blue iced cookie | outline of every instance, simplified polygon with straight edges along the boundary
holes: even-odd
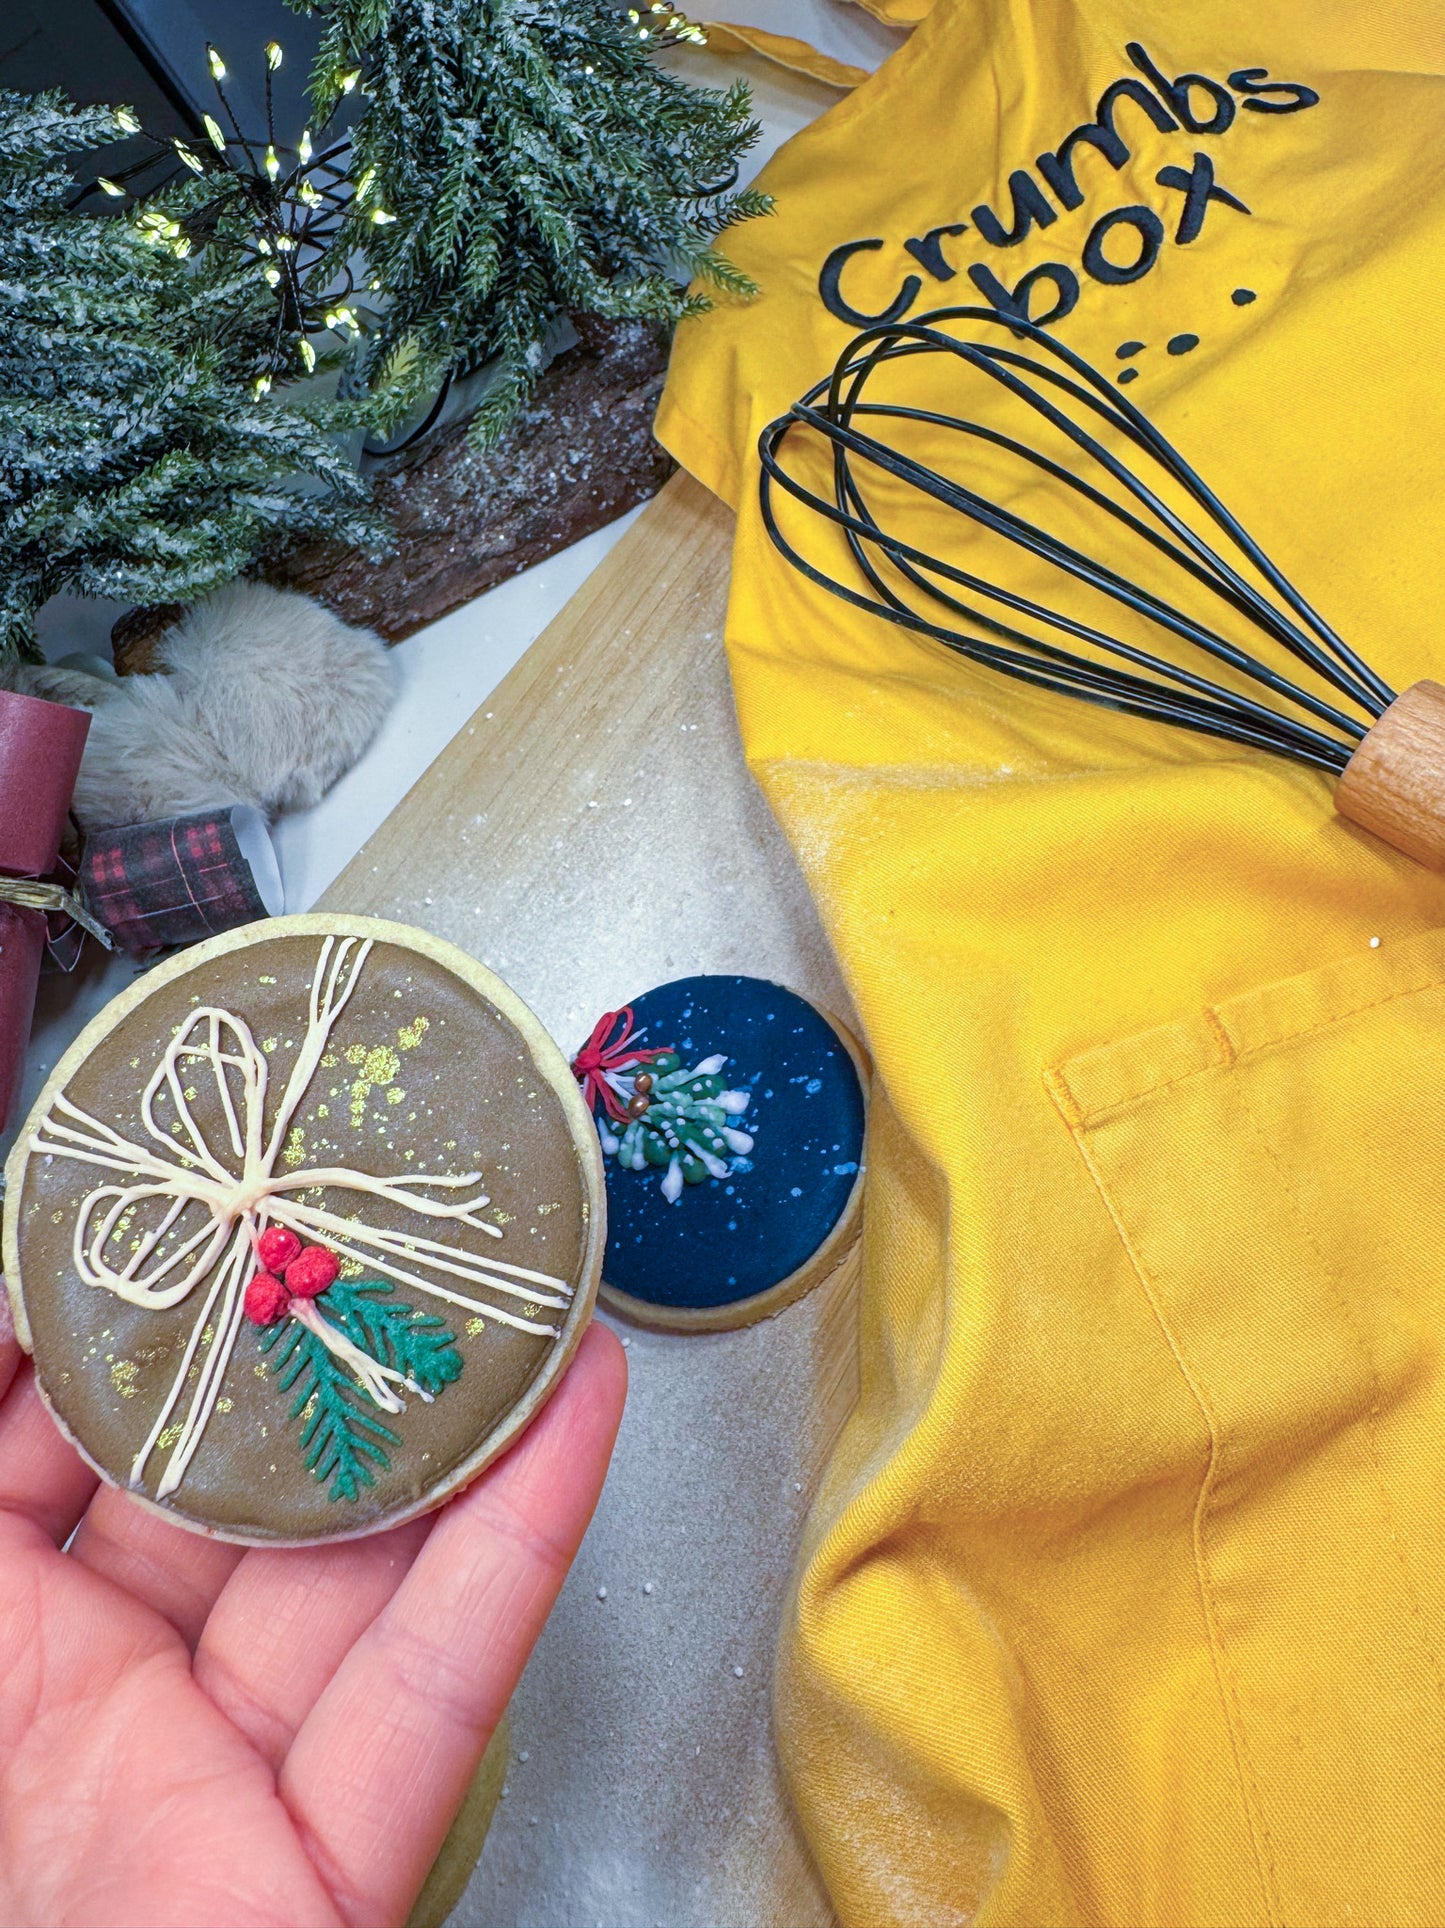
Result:
[[[605,1014],[573,1064],[600,1130],[609,1213],[602,1294],[618,1310],[654,1326],[708,1329],[743,1324],[778,1310],[833,1270],[857,1231],[866,1114],[862,1053],[846,1032],[805,999],[764,979],[721,975],[687,977],[648,992],[622,1011]]]

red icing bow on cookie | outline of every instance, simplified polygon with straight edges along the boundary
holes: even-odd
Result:
[[[285,1227],[272,1226],[254,1242],[260,1268],[248,1284],[243,1305],[248,1318],[261,1325],[274,1324],[285,1315],[292,1301],[314,1299],[325,1293],[339,1275],[339,1260],[333,1252],[321,1246],[304,1246],[295,1233]]]
[[[617,1011],[605,1013],[598,1021],[589,1039],[572,1060],[572,1069],[582,1086],[585,1099],[593,1110],[600,1103],[610,1118],[626,1122],[628,1115],[624,1103],[612,1086],[608,1073],[622,1072],[649,1063],[666,1054],[666,1048],[636,1048],[629,1043],[634,1034],[634,1015],[631,1006]]]

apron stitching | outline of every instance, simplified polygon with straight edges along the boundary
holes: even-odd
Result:
[[[1196,1574],[1209,1644],[1239,1779],[1240,1791],[1261,1887],[1268,1928],[1284,1928],[1274,1847],[1264,1815],[1259,1780],[1246,1743],[1238,1684],[1229,1665],[1219,1627],[1218,1609],[1211,1588],[1204,1542],[1205,1519],[1215,1483],[1221,1448],[1221,1433],[1211,1406],[1162,1310],[1155,1287],[1115,1207],[1096,1162],[1079,1132],[1075,1132],[1076,1142],[1091,1177],[1135,1271],[1156,1320],[1205,1423],[1209,1440],[1208,1457],[1193,1516],[1193,1549]]]
[[[1238,1050],[1237,1056],[1243,1058],[1260,1055],[1270,1049],[1321,1033],[1340,1023],[1382,1008],[1389,1004],[1442,988],[1442,978],[1436,973],[1424,981],[1398,987],[1380,996],[1359,1004],[1351,1004],[1293,1030],[1275,1033]]]
[[[1123,1113],[1142,1100],[1149,1099],[1230,1066],[1237,1055],[1221,1025],[1210,1023],[1208,1027],[1215,1044],[1225,1046],[1224,1063],[1217,1060],[1197,1065],[1141,1088],[1096,1109],[1085,1111],[1074,1096],[1063,1069],[1053,1068],[1045,1071],[1043,1078],[1072,1129],[1090,1129]],[[1213,1016],[1207,1006],[1203,1014],[1207,1022]]]
[[[1425,981],[1394,989],[1383,996],[1333,1012],[1297,1029],[1275,1033],[1242,1047],[1236,1044],[1215,1007],[1204,1007],[1203,1015],[1212,1037],[1224,1052],[1224,1060],[1193,1066],[1187,1070],[1130,1091],[1125,1096],[1087,1111],[1078,1103],[1067,1080],[1067,1066],[1045,1070],[1044,1080],[1071,1130],[1090,1129],[1119,1117],[1136,1105],[1218,1071],[1225,1070],[1278,1047],[1324,1033],[1332,1027],[1395,1002],[1445,988],[1445,980],[1437,974]]]
[[[1439,1700],[1445,1707],[1445,1680],[1438,1648],[1432,1639],[1402,1536],[1388,1492],[1379,1442],[1379,1420],[1385,1397],[1378,1366],[1363,1325],[1352,1306],[1337,1267],[1329,1262],[1278,1156],[1249,1105],[1239,1093],[1241,1111],[1275,1171],[1284,1196],[1318,1262],[1368,1372],[1373,1395],[1367,1411],[1366,1433],[1380,1508]]]
[[[1217,1010],[1211,1006],[1205,1006],[1203,1013],[1204,1020],[1221,1054],[1221,1067],[1207,1067],[1232,1069],[1238,1058],[1238,1049]]]

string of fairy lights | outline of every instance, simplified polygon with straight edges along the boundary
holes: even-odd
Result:
[[[133,219],[145,240],[184,259],[199,245],[231,247],[242,269],[253,267],[276,295],[276,322],[269,364],[254,377],[254,393],[262,396],[278,379],[315,370],[317,359],[314,338],[330,334],[345,338],[362,330],[356,262],[338,257],[333,244],[353,201],[365,202],[374,190],[373,169],[351,181],[347,138],[327,139],[337,109],[317,128],[307,127],[294,147],[277,140],[271,80],[284,61],[283,48],[273,39],[264,49],[265,140],[257,140],[243,129],[227,94],[227,63],[216,48],[208,45],[207,56],[219,114],[201,114],[207,145],[151,135],[149,150],[120,174],[98,177],[75,196],[76,207],[95,191],[114,199],[127,198],[137,178],[153,175],[158,163],[173,161],[215,190],[208,198],[178,215],[142,201]],[[114,113],[118,127],[129,136],[147,133],[132,109],[121,107]],[[337,107],[362,81],[358,66],[337,77]],[[370,216],[379,226],[396,218],[378,204]]]
[[[207,56],[219,114],[200,115],[206,143],[150,134],[129,106],[115,109],[116,125],[126,137],[146,136],[150,150],[121,172],[96,178],[79,189],[70,204],[77,209],[93,195],[136,201],[135,225],[147,242],[186,259],[199,245],[234,248],[240,267],[258,272],[276,296],[276,324],[268,362],[254,378],[253,391],[260,398],[279,382],[316,370],[316,339],[329,336],[344,344],[380,321],[364,296],[381,292],[381,283],[354,254],[344,255],[336,245],[344,221],[375,194],[375,168],[367,167],[352,181],[348,134],[330,135],[344,102],[364,81],[360,64],[333,77],[335,106],[321,124],[305,128],[294,147],[277,139],[271,81],[284,62],[283,48],[273,39],[264,48],[265,141],[244,131],[227,95],[227,62],[208,42]],[[665,0],[653,0],[648,9],[628,8],[625,16],[641,41],[666,46],[707,44],[706,31]],[[154,185],[138,192],[134,184],[169,163],[161,189],[177,179],[176,164],[215,189],[211,197],[177,214],[149,202]],[[378,202],[368,210],[370,223],[382,228],[398,216]]]

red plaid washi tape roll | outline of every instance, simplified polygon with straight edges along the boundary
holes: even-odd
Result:
[[[241,805],[168,820],[102,830],[88,838],[79,878],[92,912],[109,929],[118,947],[134,953],[187,944],[279,913],[283,907],[279,869],[263,817],[252,806]]]

